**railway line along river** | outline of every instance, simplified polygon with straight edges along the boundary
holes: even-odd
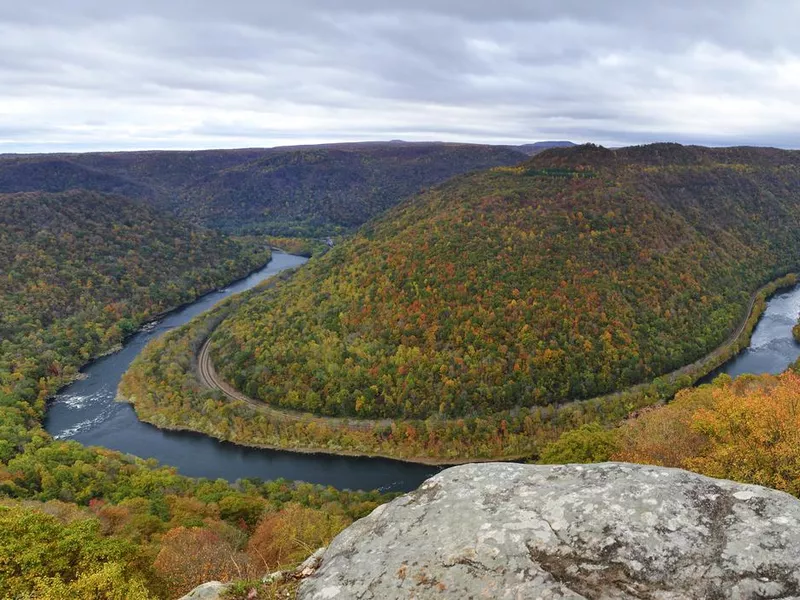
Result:
[[[777,374],[783,371],[800,357],[800,345],[794,340],[791,330],[796,323],[800,309],[800,284],[786,291],[780,292],[769,299],[766,308],[753,332],[749,345],[737,355],[704,378],[699,383],[707,383],[723,372],[734,378],[745,373],[756,374],[770,373]]]
[[[75,382],[63,390],[50,402],[45,422],[46,430],[56,438],[74,440],[87,445],[101,446],[146,458],[154,458],[164,464],[176,467],[180,473],[193,477],[222,478],[231,481],[242,478],[276,479],[287,478],[351,489],[411,490],[437,471],[437,467],[378,458],[354,457],[305,453],[243,447],[219,441],[198,433],[161,430],[138,420],[131,404],[115,402],[116,391],[121,377],[132,361],[150,340],[202,313],[227,296],[249,289],[267,278],[307,262],[304,258],[276,252],[267,266],[220,291],[211,293],[186,306],[166,315],[155,327],[132,336],[120,351],[97,360],[84,369],[86,378]],[[800,346],[792,338],[791,330],[800,311],[800,286],[772,297],[754,332],[749,347],[703,380],[708,381],[722,372],[735,376],[745,373],[780,373],[800,356]]]

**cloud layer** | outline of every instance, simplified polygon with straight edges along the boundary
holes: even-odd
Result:
[[[112,149],[236,147],[372,139],[438,140],[521,143],[551,138],[617,145],[662,140],[710,144],[800,145],[800,38],[794,29],[800,18],[800,4],[792,1],[722,0],[651,2],[628,0],[458,0],[294,0],[290,2],[271,0],[142,0],[123,3],[96,0],[0,2],[0,152]]]

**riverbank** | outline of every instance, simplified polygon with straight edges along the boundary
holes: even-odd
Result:
[[[209,311],[163,337],[150,343],[132,363],[120,382],[118,396],[132,403],[139,419],[166,430],[201,432],[214,438],[250,447],[365,457],[378,457],[422,464],[452,464],[477,460],[507,460],[523,458],[529,454],[529,448],[521,435],[515,444],[502,435],[479,448],[465,441],[473,438],[461,431],[442,431],[441,423],[430,421],[426,423],[382,421],[378,427],[357,428],[331,427],[327,421],[309,416],[289,419],[259,412],[243,401],[230,402],[217,392],[207,388],[198,380],[196,355],[217,325],[246,298],[247,294],[239,294],[215,306]],[[268,293],[282,282],[283,275],[273,280],[258,293]],[[398,452],[398,439],[402,446],[402,452]]]
[[[141,317],[134,331],[125,335],[121,341],[95,355],[78,367],[78,372],[62,381],[58,387],[45,398],[45,402],[49,403],[66,389],[75,383],[86,379],[85,370],[97,362],[107,357],[122,351],[127,344],[137,335],[150,331],[155,327],[148,329],[149,324],[156,325],[162,320],[196,303],[209,296],[238,283],[244,281],[269,265],[272,260],[272,249],[267,248],[266,261],[259,266],[250,268],[243,274],[238,274],[231,280],[227,282],[197,293],[195,297],[153,314],[147,314]]]
[[[60,439],[76,441],[86,446],[98,446],[174,466],[183,475],[230,481],[254,478],[264,480],[293,479],[351,489],[376,489],[396,491],[409,491],[438,471],[437,467],[379,458],[364,458],[331,454],[309,454],[266,450],[227,443],[188,429],[162,430],[140,420],[130,404],[115,401],[116,392],[122,375],[146,345],[164,334],[189,322],[196,316],[214,308],[222,300],[236,298],[238,293],[260,283],[266,278],[299,266],[306,260],[283,254],[277,254],[268,268],[239,285],[229,287],[217,295],[212,294],[197,303],[164,319],[155,330],[136,334],[120,352],[97,361],[86,369],[87,378],[64,390],[49,407],[45,426],[50,434]],[[167,361],[169,371],[191,369],[191,352],[186,352],[186,365]],[[188,412],[203,411],[205,402],[227,407],[231,404],[212,400],[210,391],[198,407]],[[241,422],[244,418],[227,411],[231,422]]]
[[[287,452],[303,455],[326,457],[342,457],[364,459],[378,459],[424,466],[444,468],[448,467],[474,463],[515,462],[522,462],[529,458],[529,455],[505,456],[501,458],[485,457],[459,459],[457,458],[416,457],[406,458],[384,453],[373,453],[342,449],[338,450],[325,447],[297,447],[293,448],[276,445],[260,444],[234,440],[208,432],[195,430],[190,428],[166,424],[159,424],[157,419],[150,418],[144,419],[139,416],[140,420],[162,431],[191,433],[210,437],[217,441],[234,445],[238,447],[260,450]],[[135,407],[135,403],[125,397],[117,395],[118,401],[128,403]]]
[[[669,390],[667,400],[679,390],[694,385],[709,374],[724,365],[749,344],[753,332],[766,307],[766,302],[775,294],[798,285],[798,273],[789,273],[764,285],[751,295],[745,317],[725,342],[698,360],[656,378],[650,382],[641,383],[623,390],[589,400],[584,402],[599,402],[624,395],[643,394],[659,389],[662,396],[665,389]]]
[[[764,285],[751,296],[742,321],[722,344],[701,358],[654,380],[600,397],[547,407],[522,408],[489,415],[446,420],[430,419],[423,421],[358,421],[355,427],[346,420],[275,409],[257,400],[244,401],[240,391],[216,386],[216,392],[207,389],[197,370],[197,358],[216,326],[226,315],[208,313],[174,332],[155,348],[148,348],[124,377],[120,392],[131,398],[140,419],[164,430],[201,432],[217,439],[252,448],[285,450],[290,452],[360,457],[377,457],[428,465],[444,465],[501,460],[520,460],[536,457],[542,446],[566,431],[587,422],[598,421],[609,426],[620,422],[639,409],[669,400],[677,390],[691,385],[727,361],[746,345],[769,297],[778,291],[796,284],[797,276],[790,274]],[[190,352],[192,369],[183,370],[173,381],[156,381],[143,374],[162,363],[173,365],[186,363],[186,352]],[[229,306],[211,311],[224,310],[228,313],[237,307]],[[181,410],[170,399],[181,398]]]
[[[167,309],[145,319],[145,320],[136,332],[145,331],[145,327],[151,323],[155,324],[159,321],[197,302],[203,298],[212,294],[218,293],[223,290],[247,279],[256,273],[267,267],[273,259],[273,252],[283,252],[282,250],[269,247],[267,250],[269,253],[265,262],[228,282],[217,286],[205,291],[199,292],[193,300],[189,300],[171,308]]]

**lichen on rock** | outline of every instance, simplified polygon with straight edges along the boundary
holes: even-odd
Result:
[[[225,592],[229,589],[230,585],[216,581],[212,581],[203,584],[197,587],[179,600],[221,600],[224,596]]]
[[[341,533],[328,548],[316,573],[302,583],[298,597],[303,600],[422,598],[672,599],[800,598],[800,500],[770,489],[709,478],[675,469],[616,463],[592,465],[543,466],[499,464],[464,465],[443,471],[424,483],[419,489],[382,506]]]

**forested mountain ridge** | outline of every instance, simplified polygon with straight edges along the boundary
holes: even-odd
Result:
[[[376,142],[258,149],[191,151],[163,151],[30,155],[0,155],[0,193],[35,191],[59,192],[76,189],[122,194],[205,226],[239,232],[251,231],[281,235],[323,235],[355,227],[387,208],[431,185],[443,182],[454,175],[495,166],[516,164],[526,157],[521,151],[509,147],[466,144],[428,143],[391,143]]]
[[[108,172],[77,163],[65,157],[53,156],[37,156],[28,158],[14,159],[0,157],[0,193],[33,192],[61,192],[73,189],[83,189],[107,193],[116,193],[142,199],[153,199],[154,191],[147,186],[123,175]]]
[[[219,327],[212,339],[212,356],[220,372],[243,392],[276,405],[331,415],[414,418],[483,414],[519,406],[549,405],[600,395],[659,375],[697,359],[723,341],[743,317],[751,293],[768,280],[797,266],[800,237],[800,153],[768,149],[712,149],[661,144],[612,151],[593,146],[548,150],[525,163],[459,177],[393,209],[361,229],[356,236],[297,274],[279,293],[253,298]]]
[[[334,230],[350,230],[424,188],[444,181],[455,175],[494,166],[518,164],[525,157],[517,151],[500,147],[457,144],[368,144],[342,148],[336,146],[305,149],[268,155],[255,161],[213,173],[199,181],[186,192],[186,200],[177,211],[186,215],[190,211],[202,222],[228,229],[240,227],[262,231],[266,222],[269,232],[284,235],[322,234]]]
[[[578,144],[568,141],[544,141],[521,145],[514,147],[530,156],[533,156],[551,148],[573,147]]]

